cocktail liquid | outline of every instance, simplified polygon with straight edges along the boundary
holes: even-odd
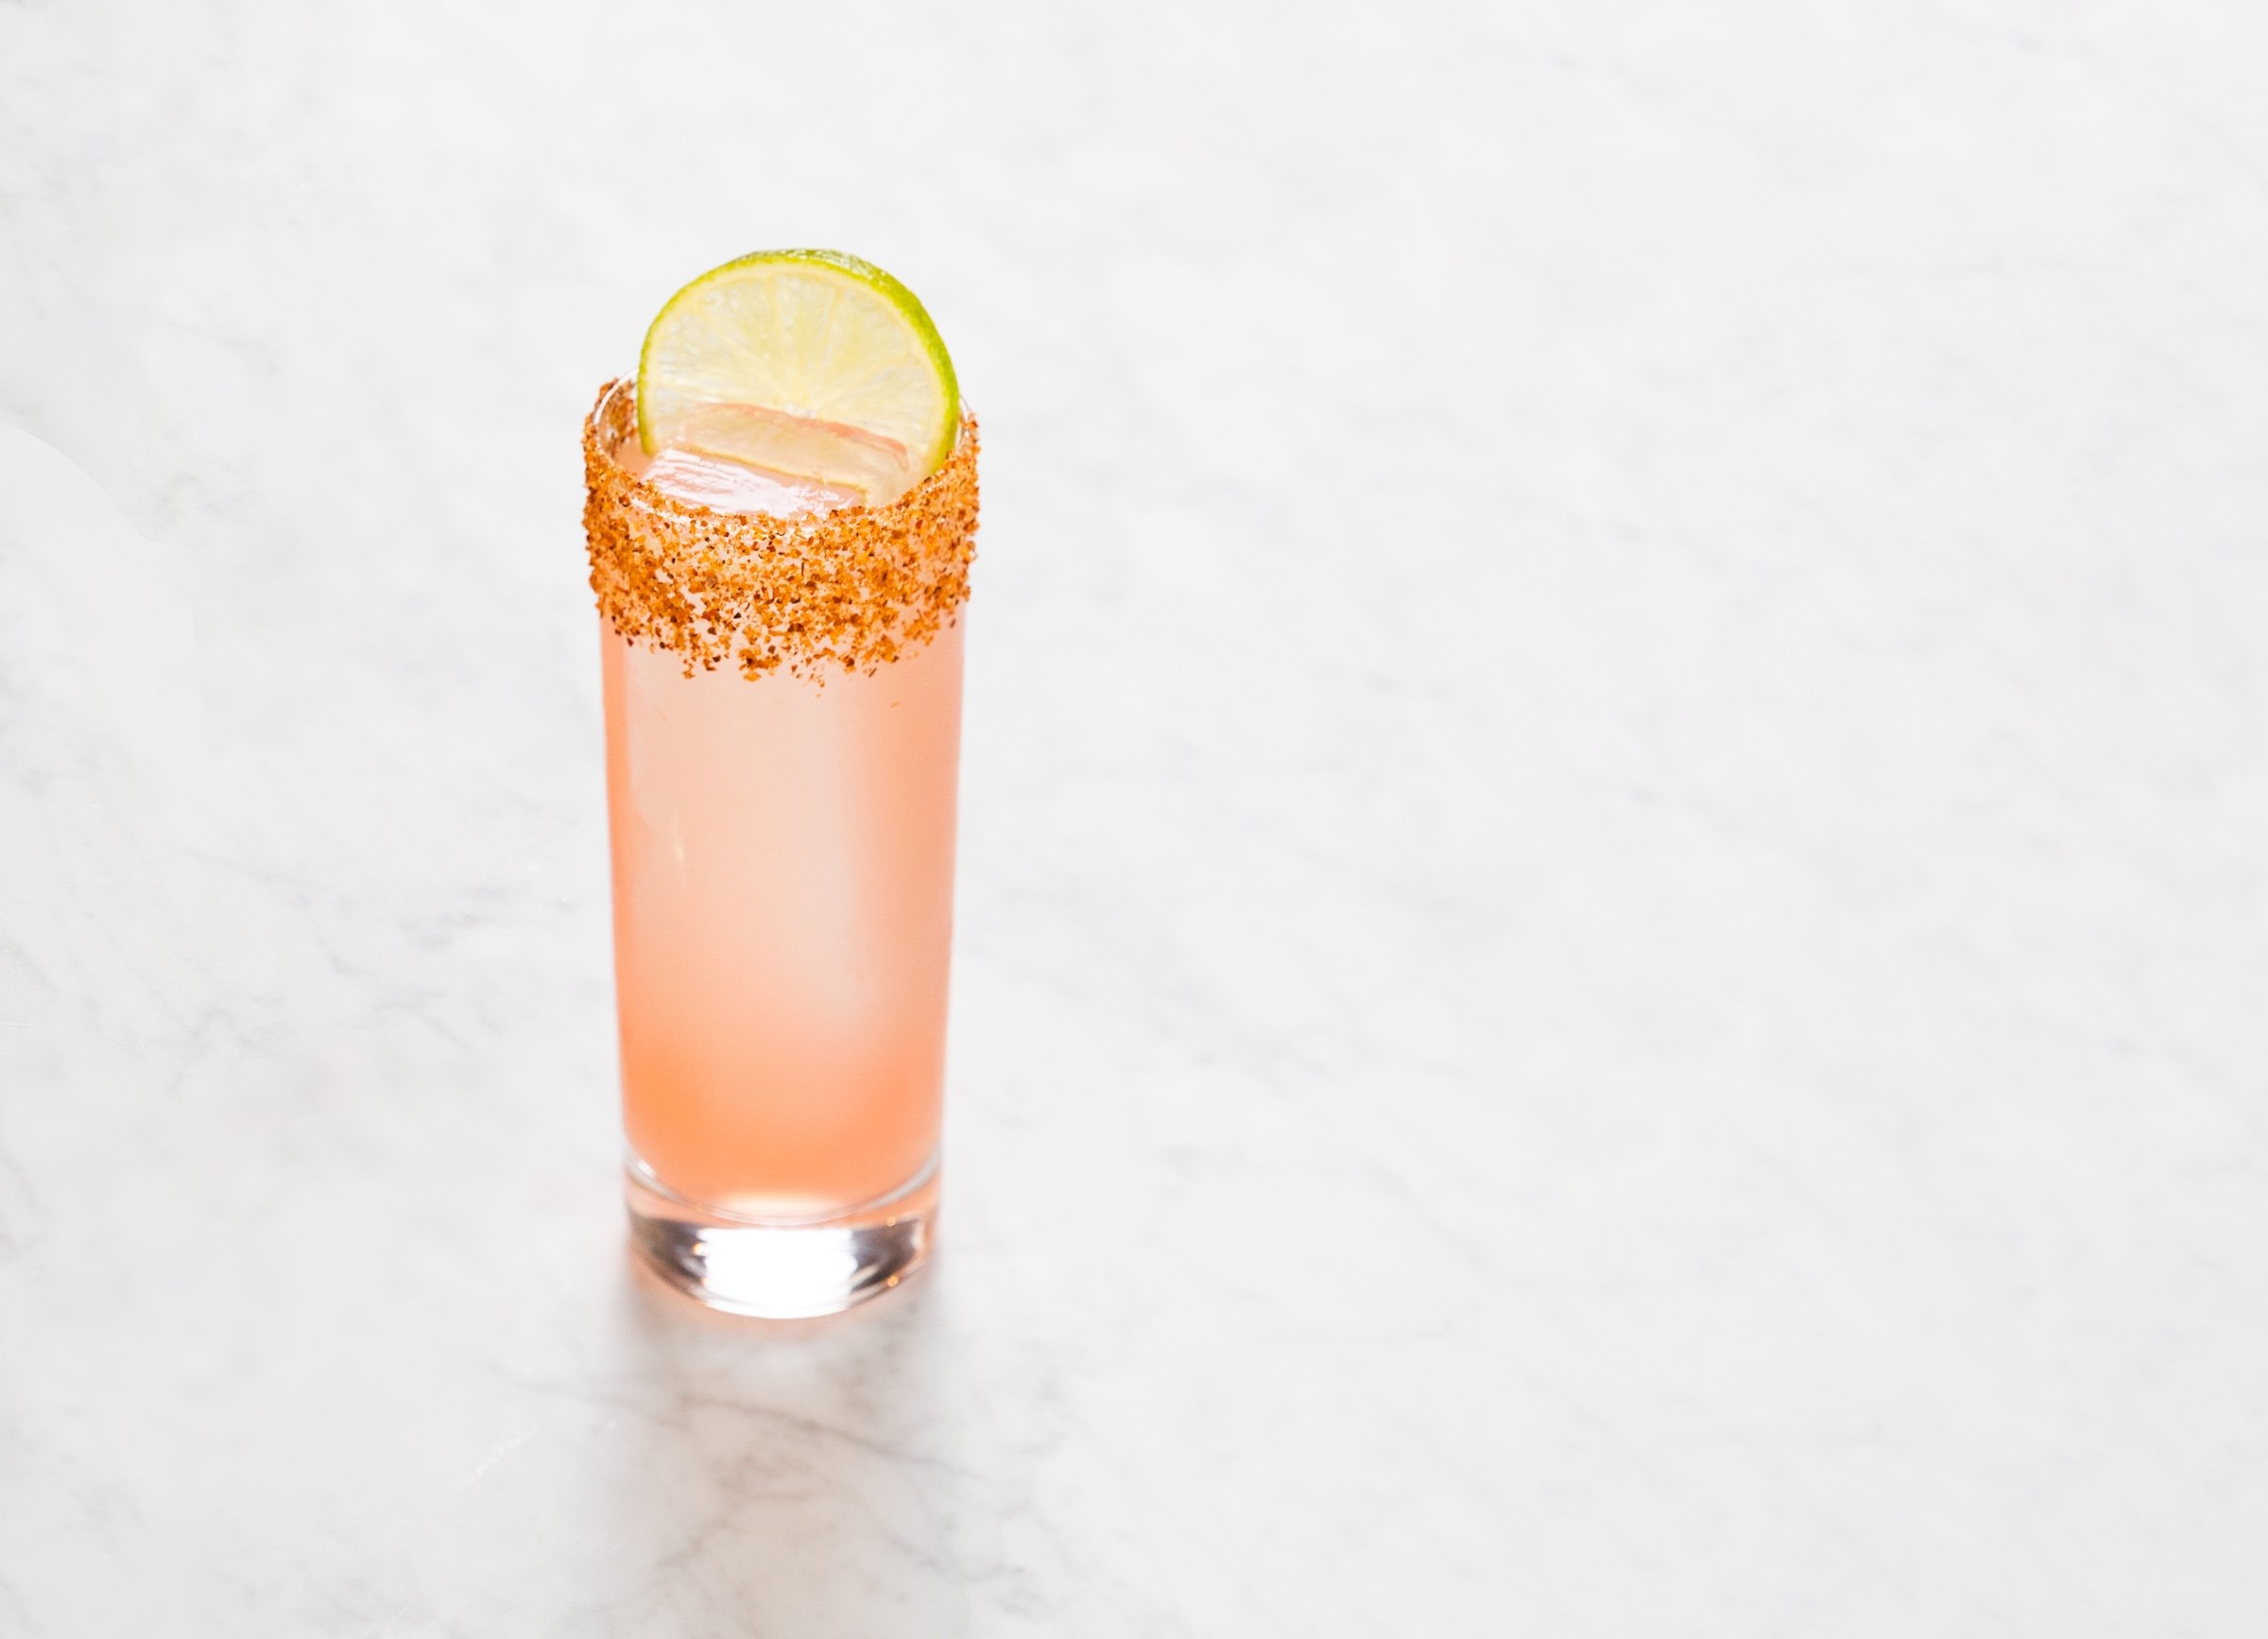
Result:
[[[601,621],[624,1109],[633,1164],[660,1192],[730,1219],[773,1223],[835,1218],[917,1184],[934,1165],[939,1136],[952,918],[963,633],[960,620],[871,672],[747,677],[729,665],[691,671],[679,653],[629,642]],[[781,515],[825,511],[856,498],[849,492],[677,451],[646,458],[633,438],[614,452],[618,464],[669,493],[721,510]]]

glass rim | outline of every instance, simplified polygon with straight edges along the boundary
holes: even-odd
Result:
[[[884,507],[852,506],[786,518],[720,511],[667,493],[618,463],[613,453],[635,430],[635,380],[620,377],[603,385],[584,423],[585,526],[593,588],[602,612],[624,638],[679,653],[688,672],[730,664],[752,680],[781,669],[821,681],[832,672],[870,671],[923,646],[954,619],[968,596],[978,519],[978,424],[965,405],[955,447],[943,465],[902,496]]]

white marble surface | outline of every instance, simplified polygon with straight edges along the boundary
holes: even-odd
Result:
[[[0,31],[0,1635],[2244,1635],[2268,1612],[2268,140],[2259,7],[2114,0],[1908,4],[782,7],[14,3]],[[987,426],[988,508],[973,630],[945,1251],[926,1285],[838,1324],[769,1330],[709,1320],[635,1280],[619,1242],[595,646],[579,557],[576,418],[679,278],[755,244],[849,245],[902,272],[940,318]]]

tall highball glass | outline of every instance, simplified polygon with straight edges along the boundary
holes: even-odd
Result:
[[[928,1257],[937,1211],[966,596],[976,526],[976,427],[964,420],[956,450],[941,468],[892,505],[783,517],[716,511],[648,483],[636,458],[634,384],[605,388],[585,425],[586,526],[601,636],[627,1200],[635,1247],[663,1279],[710,1305],[781,1319],[834,1312],[901,1284]]]

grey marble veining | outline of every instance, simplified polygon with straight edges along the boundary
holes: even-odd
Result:
[[[0,1635],[402,1635],[2249,1634],[2268,1606],[2268,24],[2237,4],[1906,6],[655,8],[67,4],[0,5]],[[630,1272],[619,1225],[595,633],[580,563],[577,421],[679,281],[756,244],[847,245],[902,273],[938,317],[986,429],[986,518],[972,627],[944,1250],[921,1285],[836,1323],[759,1329],[695,1312]]]

